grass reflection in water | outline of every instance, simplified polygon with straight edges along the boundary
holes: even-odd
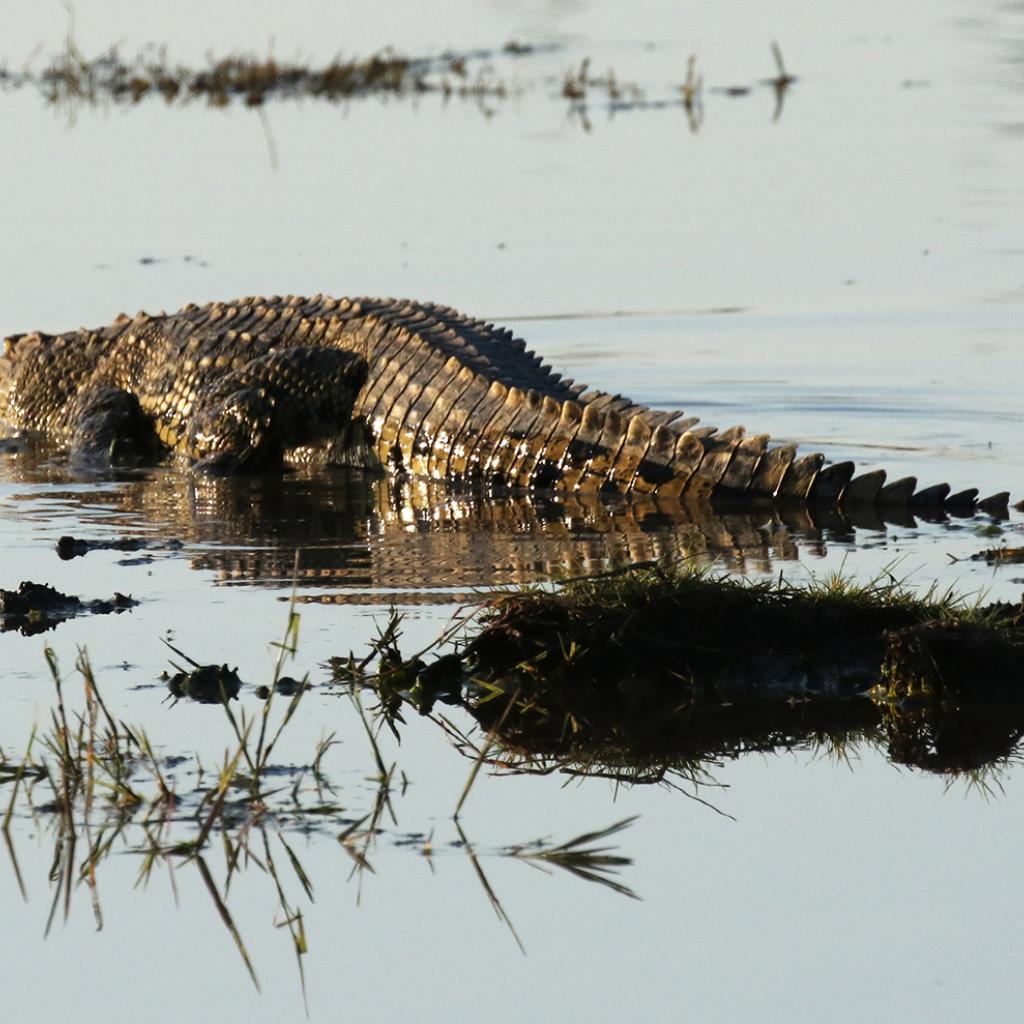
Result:
[[[337,842],[352,863],[349,877],[358,883],[373,866],[377,841],[391,830],[394,844],[432,858],[439,845],[431,835],[400,836],[391,793],[409,782],[394,763],[387,765],[376,737],[382,723],[367,716],[357,691],[350,694],[352,706],[366,729],[375,769],[367,776],[374,788],[368,811],[352,815],[346,805],[365,803],[365,791],[341,794],[325,772],[324,758],[336,742],[333,732],[319,740],[307,765],[293,767],[277,764],[271,755],[310,687],[303,685],[281,687],[285,658],[294,655],[299,616],[292,610],[271,686],[266,689],[261,709],[253,715],[231,706],[238,689],[235,673],[197,664],[181,651],[174,652],[196,667],[176,673],[170,695],[223,706],[231,737],[221,763],[211,769],[194,757],[164,754],[146,731],[120,720],[103,698],[86,654],[80,651],[74,672],[83,689],[77,703],[51,649],[45,651],[57,696],[47,727],[33,729],[20,757],[0,752],[0,784],[11,787],[1,830],[16,882],[26,900],[27,888],[17,850],[19,833],[31,822],[52,838],[52,858],[48,870],[52,899],[46,923],[47,934],[58,917],[70,918],[75,892],[86,889],[97,929],[104,927],[101,893],[104,863],[118,852],[140,858],[137,883],[145,886],[159,869],[165,870],[176,898],[181,871],[194,868],[257,989],[257,971],[231,908],[231,883],[241,873],[255,870],[269,881],[274,925],[288,930],[305,999],[304,957],[309,950],[304,908],[314,901],[314,880],[306,871],[290,836],[314,833]],[[521,942],[481,863],[486,856],[508,857],[597,882],[622,895],[635,895],[613,876],[632,861],[611,851],[602,841],[631,824],[631,818],[559,844],[539,840],[483,850],[469,840],[462,823],[455,822],[449,847],[466,853],[490,902],[522,948]],[[219,681],[219,701],[208,690]]]

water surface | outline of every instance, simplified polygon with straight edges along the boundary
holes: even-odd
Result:
[[[189,4],[164,11],[108,0],[78,12],[73,31],[83,52],[164,42],[181,62],[243,50],[319,60],[391,46],[414,55],[492,49],[491,73],[509,82],[511,98],[486,104],[440,100],[266,103],[261,110],[142,104],[51,109],[28,87],[0,93],[4,243],[0,258],[0,330],[103,324],[118,312],[262,293],[404,294],[508,323],[562,372],[660,407],[681,407],[722,428],[737,423],[901,474],[1024,497],[1020,394],[1023,377],[1020,9],[966,0],[941,9],[925,4],[702,6],[568,2],[405,4],[340,11],[321,4]],[[192,755],[211,767],[235,741],[218,708],[164,702],[165,637],[200,662],[228,662],[248,684],[238,704],[255,713],[284,628],[297,548],[300,652],[287,671],[316,681],[274,757],[282,769],[306,765],[325,731],[343,741],[324,758],[344,812],[287,836],[315,888],[312,904],[289,875],[289,897],[302,906],[311,951],[304,959],[312,1020],[348,1013],[386,1020],[496,1019],[909,1020],[1015,1019],[1023,974],[1016,940],[1020,772],[1015,760],[972,782],[892,766],[873,745],[851,746],[848,763],[817,749],[723,760],[695,792],[547,776],[480,777],[461,822],[528,954],[495,914],[450,818],[471,766],[431,722],[415,720],[381,747],[405,777],[359,881],[337,834],[374,807],[373,759],[359,720],[322,666],[330,656],[363,651],[392,604],[405,614],[403,644],[410,651],[436,638],[459,606],[493,587],[690,552],[728,572],[907,577],[911,584],[1019,600],[1024,569],[969,560],[987,546],[1022,543],[1021,517],[893,522],[750,514],[699,521],[647,507],[602,510],[545,500],[502,505],[419,489],[391,501],[375,486],[326,471],[271,481],[201,481],[172,466],[101,480],[28,456],[0,457],[0,587],[31,578],[88,598],[129,591],[141,604],[123,615],[74,619],[42,637],[3,633],[3,754],[19,757],[34,722],[45,728],[54,696],[41,648],[50,642],[69,676],[78,646],[87,647],[105,698],[124,721],[144,725],[164,756]],[[84,885],[44,941],[55,825],[43,813],[12,828],[28,901],[5,864],[0,896],[7,946],[2,1004],[10,1019],[109,1016],[112,1000],[153,1020],[303,1019],[298,973],[270,880],[255,864],[233,879],[229,900],[263,986],[258,995],[195,870],[161,873],[134,889],[139,857],[120,852],[98,871],[104,928],[97,932]],[[640,821],[611,840],[631,862],[616,877],[643,901],[499,855],[505,846],[547,836],[557,843],[637,813]],[[43,63],[64,44],[65,9],[18,2],[4,8],[2,55],[10,68]],[[584,60],[642,88],[646,103],[615,111],[597,87],[580,110],[560,96],[563,78]],[[155,540],[149,553],[98,552],[61,562],[54,549],[61,535]],[[702,119],[694,131],[678,98],[691,53],[704,79]],[[797,77],[776,117],[772,39]],[[499,53],[510,39],[557,46],[519,59]]]

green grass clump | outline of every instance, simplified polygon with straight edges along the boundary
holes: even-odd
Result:
[[[759,581],[716,577],[703,571],[646,564],[550,588],[533,588],[502,596],[490,604],[464,651],[472,678],[468,703],[474,715],[527,770],[547,770],[559,760],[561,769],[634,781],[660,781],[669,774],[697,781],[717,759],[756,750],[845,745],[857,741],[886,746],[894,760],[950,772],[1012,754],[1021,733],[1019,709],[1024,709],[1024,620],[1021,606],[970,604],[948,591],[917,594],[890,575],[858,585],[838,575],[802,587],[782,579]],[[997,703],[1003,710],[1001,726],[974,749],[965,739],[947,758],[941,748],[958,729],[951,715],[964,704]],[[924,722],[908,715],[924,702]]]
[[[401,618],[394,613],[364,659],[335,658],[329,663],[336,681],[376,692],[378,724],[398,732],[407,706],[432,717],[474,764],[467,791],[482,766],[501,772],[603,776],[627,783],[669,783],[692,792],[712,785],[715,764],[747,753],[797,749],[824,750],[838,757],[857,744],[884,749],[893,761],[943,773],[973,772],[1014,757],[1024,731],[1022,606],[965,601],[951,591],[917,593],[888,573],[864,584],[837,575],[801,586],[782,578],[758,581],[721,577],[687,567],[641,563],[600,575],[508,592],[456,624],[430,648],[406,658],[399,648]],[[486,733],[486,743],[477,745],[434,706],[439,702],[461,705]],[[455,650],[427,663],[426,656],[460,634]]]
[[[718,577],[697,569],[645,566],[568,583],[555,589],[534,588],[500,597],[491,604],[479,631],[468,646],[477,671],[489,678],[515,673],[553,681],[560,676],[571,686],[669,676],[690,682],[696,690],[741,684],[745,691],[774,687],[798,669],[811,690],[846,676],[871,684],[886,651],[886,633],[930,622],[972,623],[992,637],[1016,634],[1016,614],[1012,608],[970,606],[950,592],[919,595],[889,576],[858,585],[838,575],[802,587],[783,579],[760,581]],[[756,686],[748,671],[756,665],[763,684]]]

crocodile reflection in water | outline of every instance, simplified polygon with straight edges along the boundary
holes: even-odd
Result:
[[[51,492],[50,499],[90,506],[103,503],[105,527],[120,534],[181,538],[194,568],[216,573],[224,583],[287,586],[295,579],[295,551],[299,550],[298,581],[302,588],[335,588],[341,601],[380,603],[458,601],[476,597],[468,589],[585,573],[620,564],[690,556],[740,572],[770,572],[775,563],[825,554],[827,542],[849,542],[858,528],[885,529],[876,516],[855,519],[796,506],[733,513],[706,505],[636,499],[610,504],[598,498],[509,495],[498,501],[419,481],[401,484],[346,470],[306,469],[280,477],[208,478],[165,467],[113,483],[97,482],[96,489]],[[31,468],[22,463],[22,480],[33,480]]]

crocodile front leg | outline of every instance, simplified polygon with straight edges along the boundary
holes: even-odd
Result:
[[[349,429],[355,399],[366,378],[366,362],[361,356],[347,351],[299,346],[267,353],[199,389],[178,446],[203,471],[221,474],[262,470],[280,463],[291,449],[330,445]]]
[[[71,461],[79,465],[121,465],[152,461],[159,453],[162,447],[154,427],[153,419],[144,412],[136,396],[120,388],[109,386],[96,386],[81,392],[68,407],[66,415],[70,433],[69,450]]]

